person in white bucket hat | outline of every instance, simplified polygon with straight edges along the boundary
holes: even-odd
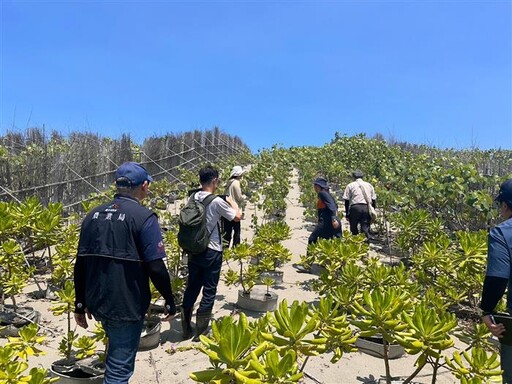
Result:
[[[245,170],[240,166],[234,166],[232,169],[230,176],[230,180],[231,179],[234,177],[238,177],[242,176],[245,172]]]
[[[233,167],[224,192],[225,195],[230,196],[233,201],[237,204],[238,208],[242,209],[245,203],[244,195],[242,194],[240,181],[245,171],[242,167],[237,165]],[[223,218],[224,236],[224,242],[227,248],[235,247],[236,245],[240,244],[241,238],[240,240],[241,226],[240,221],[229,221]]]

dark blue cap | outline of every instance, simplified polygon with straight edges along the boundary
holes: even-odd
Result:
[[[322,177],[317,177],[313,183],[314,185],[318,185],[319,186],[323,189],[329,189],[329,187],[326,179]]]
[[[137,186],[141,184],[145,181],[152,182],[153,178],[151,177],[143,166],[138,163],[134,162],[126,162],[120,166],[117,170],[115,174],[115,178],[117,185],[125,185],[119,178],[125,178],[129,180],[129,186]]]
[[[500,188],[499,193],[495,200],[502,202],[503,201],[508,202],[512,202],[512,179],[507,180],[501,184]]]

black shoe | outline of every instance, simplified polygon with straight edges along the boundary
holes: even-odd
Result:
[[[311,274],[312,272],[312,268],[304,265],[296,264],[295,267],[299,273],[307,273]]]
[[[186,308],[188,309],[181,308],[181,314],[182,332],[182,336],[183,340],[185,340],[190,339],[193,335],[193,329],[191,323],[192,314],[193,308]]]
[[[196,330],[194,338],[191,341],[196,342],[200,341],[199,335],[206,335],[211,317],[211,312],[197,312],[196,315]]]

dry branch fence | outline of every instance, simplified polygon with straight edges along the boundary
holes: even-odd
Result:
[[[223,157],[249,150],[239,137],[226,134],[217,128],[205,131],[197,131],[147,138],[141,146],[136,145],[128,135],[124,134],[118,139],[104,138],[97,134],[73,132],[66,138],[54,131],[47,138],[43,128],[30,128],[25,133],[9,132],[0,138],[0,200],[23,200],[31,196],[37,196],[44,205],[50,202],[60,202],[70,209],[76,206],[94,192],[99,192],[106,189],[111,185],[116,168],[125,161],[137,161],[143,164],[156,180],[167,178],[171,181],[179,181],[180,169],[191,169],[208,162],[214,162]]]

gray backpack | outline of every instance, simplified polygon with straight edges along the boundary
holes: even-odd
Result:
[[[209,195],[200,202],[195,199],[195,194],[194,194],[180,212],[178,221],[179,225],[178,236],[178,242],[181,248],[187,253],[191,255],[203,253],[208,247],[211,234],[207,229],[206,208],[217,196],[213,194]]]

